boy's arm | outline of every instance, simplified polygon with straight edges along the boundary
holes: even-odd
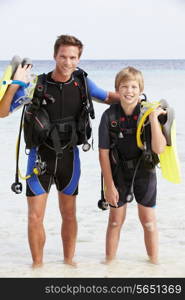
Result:
[[[152,151],[158,154],[162,153],[165,149],[166,144],[166,140],[165,137],[162,132],[160,123],[159,122],[158,117],[160,114],[164,114],[166,113],[162,108],[158,108],[152,112],[149,116],[149,118],[151,126],[151,143]]]
[[[113,177],[112,179],[112,174],[109,157],[109,149],[103,149],[99,148],[99,159],[101,167],[105,185],[104,190],[105,200],[106,198],[107,202],[116,207],[117,207],[117,203],[119,200],[119,195],[117,190],[114,184]]]

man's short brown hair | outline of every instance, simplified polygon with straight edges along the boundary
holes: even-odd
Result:
[[[83,50],[83,46],[82,42],[75,37],[70,35],[59,35],[54,45],[54,58],[57,54],[60,46],[74,46],[78,47],[79,51],[79,58],[81,55]]]

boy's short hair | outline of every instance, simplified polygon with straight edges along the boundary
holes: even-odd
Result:
[[[75,37],[70,35],[59,35],[54,45],[54,58],[57,54],[60,46],[74,46],[78,47],[79,51],[79,58],[81,55],[83,50],[83,46],[82,42]]]
[[[124,81],[124,82],[128,81],[133,80],[137,81],[139,85],[140,91],[143,92],[144,88],[144,81],[143,76],[141,72],[142,71],[137,70],[136,68],[132,67],[129,66],[129,67],[123,69],[119,72],[117,74],[115,80],[115,87],[116,91],[118,91],[120,84],[120,83]]]

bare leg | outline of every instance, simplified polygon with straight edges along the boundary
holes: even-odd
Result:
[[[77,230],[76,209],[76,196],[68,195],[61,193],[59,193],[59,206],[62,219],[61,234],[63,245],[64,259],[64,263],[68,264],[72,266],[76,266],[75,262],[73,260],[74,255],[75,251],[77,234]]]
[[[49,194],[43,194],[41,195],[27,198],[28,204],[28,239],[33,261],[32,267],[38,267],[42,265],[43,261],[43,250],[45,242],[45,233],[43,223],[44,216],[47,198]]]
[[[143,205],[138,205],[138,211],[140,220],[143,227],[144,233],[144,238],[146,250],[149,257],[151,263],[157,264],[158,262],[158,232],[157,228],[155,212],[155,208],[147,207],[141,206]]]
[[[110,207],[109,219],[108,224],[106,236],[106,262],[108,263],[112,261],[115,258],[118,246],[120,235],[121,228],[124,222],[126,214],[126,205],[123,206],[119,208],[114,208]]]

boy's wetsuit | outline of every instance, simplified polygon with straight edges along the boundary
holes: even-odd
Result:
[[[140,111],[140,105],[138,104],[133,111],[132,115],[127,116],[122,109],[120,103],[112,106],[104,112],[102,116],[99,128],[99,148],[104,149],[110,149],[110,160],[114,183],[119,193],[119,199],[118,206],[122,206],[127,203],[126,198],[129,192],[136,165],[138,161],[142,154],[142,150],[137,147],[136,136],[137,122]],[[134,182],[134,195],[137,202],[142,205],[147,207],[151,207],[155,206],[156,202],[156,184],[157,186],[155,167],[151,168],[146,168],[142,160],[141,161],[137,170]],[[119,110],[120,113],[118,122],[120,127],[120,132],[117,136],[115,147],[113,145],[114,141],[112,140],[111,127],[113,124],[113,127],[117,125],[114,121],[110,121],[110,113],[114,113]]]
[[[76,195],[78,192],[78,184],[80,176],[80,167],[79,150],[77,146],[76,146],[71,149],[67,149],[63,150],[63,154],[58,157],[55,151],[44,145],[39,146],[41,147],[31,149],[28,160],[27,174],[31,174],[35,165],[36,160],[39,159],[46,164],[46,170],[44,174],[38,176],[33,174],[27,181],[27,190],[26,192],[27,196],[34,196],[49,192],[52,183],[55,183],[58,191],[70,195]],[[46,109],[52,122],[54,122],[70,116],[77,117],[82,109],[82,96],[78,84],[73,75],[69,81],[65,82],[56,82],[51,77],[51,72],[47,74],[47,93],[55,98],[55,102],[47,105]],[[88,89],[90,96],[98,99],[103,102],[107,97],[108,93],[105,91],[97,87],[91,80],[87,78]],[[47,142],[50,146],[50,141]]]

